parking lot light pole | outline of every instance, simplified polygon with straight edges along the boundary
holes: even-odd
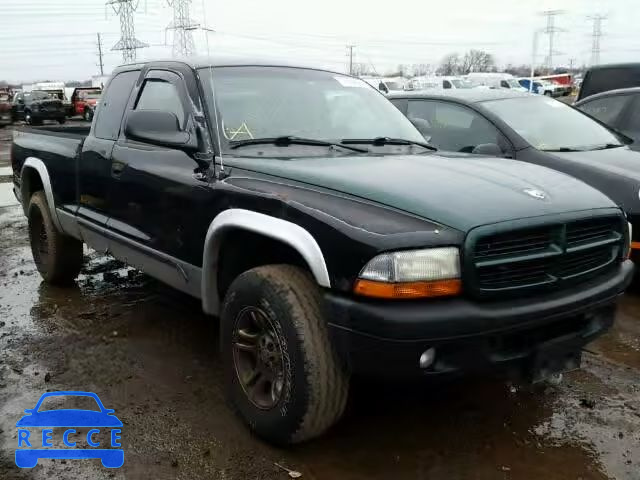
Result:
[[[535,66],[537,53],[538,37],[540,30],[535,30],[533,35],[532,56],[531,63],[530,78],[529,89],[529,93],[532,93],[533,89],[533,85],[535,72]]]

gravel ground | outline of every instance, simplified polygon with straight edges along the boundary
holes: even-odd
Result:
[[[585,352],[583,369],[565,376],[563,384],[532,389],[471,379],[395,386],[361,381],[353,385],[352,397],[344,420],[324,438],[288,450],[273,448],[251,436],[225,404],[222,390],[216,319],[202,315],[198,303],[107,257],[87,250],[85,267],[75,287],[60,289],[44,285],[33,265],[24,218],[19,206],[0,207],[0,479],[86,479],[90,478],[167,479],[284,479],[289,477],[276,463],[300,472],[303,479],[414,479],[437,480],[474,479],[640,479],[640,288],[635,286],[622,298],[615,328]],[[35,469],[18,470],[13,459],[17,443],[16,421],[47,391],[79,390],[96,392],[107,408],[112,408],[123,423],[122,434],[125,462],[121,469],[104,469],[98,460],[41,460]],[[8,133],[0,130],[0,167],[6,166]]]

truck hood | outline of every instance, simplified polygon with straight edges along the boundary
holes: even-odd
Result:
[[[229,160],[230,165],[287,179],[338,191],[401,210],[466,232],[476,226],[529,217],[589,209],[615,207],[614,203],[603,194],[574,178],[547,168],[512,160],[455,154],[438,153],[425,155],[394,155],[322,157],[286,159],[264,158],[234,158]],[[545,198],[537,198],[540,191]]]

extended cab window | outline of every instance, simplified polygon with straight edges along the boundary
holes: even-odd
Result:
[[[613,125],[618,118],[627,103],[632,97],[625,95],[616,95],[608,97],[597,99],[587,102],[579,107],[580,109],[604,123],[611,125]]]
[[[179,121],[180,127],[184,128],[184,119],[185,115],[178,91],[175,85],[163,80],[150,79],[145,81],[143,88],[135,108],[137,110],[159,110],[168,111],[175,114]]]
[[[122,118],[133,86],[139,75],[140,71],[128,71],[116,75],[111,81],[100,103],[97,113],[95,129],[95,136],[99,138],[110,140],[116,140],[119,134]]]
[[[505,139],[489,121],[479,114],[468,108],[447,102],[420,100],[409,100],[407,115],[429,141],[435,146],[443,150],[471,153],[476,146],[483,144],[496,144],[507,154],[507,144]]]

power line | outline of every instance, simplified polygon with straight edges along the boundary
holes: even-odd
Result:
[[[108,0],[105,4],[111,6],[116,14],[120,17],[121,37],[111,50],[122,50],[123,63],[133,63],[136,59],[136,50],[148,46],[146,43],[142,42],[135,37],[134,13],[137,9],[139,2],[138,0]]]
[[[555,18],[559,15],[563,14],[565,12],[561,10],[548,10],[541,13],[546,16],[547,20],[547,24],[543,32],[548,35],[549,43],[548,55],[545,62],[550,70],[553,69],[553,58],[554,54],[558,54],[562,53],[554,50],[554,42],[555,34],[560,32],[564,32],[566,30],[555,27]]]
[[[600,41],[602,34],[602,20],[608,19],[606,15],[597,14],[595,15],[589,16],[586,18],[593,20],[592,40],[591,57],[591,65],[598,65],[600,62],[600,56],[601,48]]]
[[[173,8],[173,21],[166,29],[174,29],[173,48],[173,57],[185,57],[192,56],[195,52],[195,46],[192,31],[198,28],[200,25],[190,18],[190,6],[191,0],[167,0],[168,4]]]

